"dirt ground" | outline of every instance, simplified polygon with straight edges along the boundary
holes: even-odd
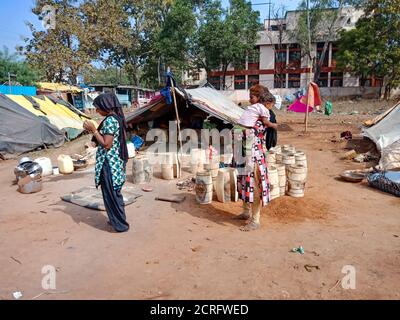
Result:
[[[30,195],[19,194],[12,183],[15,160],[0,161],[0,299],[13,299],[12,292],[21,291],[24,299],[155,299],[400,299],[400,198],[369,188],[366,183],[353,184],[341,181],[337,177],[343,170],[364,168],[373,164],[360,164],[340,158],[349,148],[369,148],[363,141],[357,140],[350,146],[339,140],[340,133],[347,130],[358,133],[361,122],[370,117],[359,104],[357,115],[349,115],[353,107],[329,117],[319,114],[311,114],[308,134],[303,133],[303,115],[278,112],[278,120],[283,125],[279,134],[279,144],[289,143],[306,152],[309,163],[309,176],[305,198],[297,199],[286,196],[276,199],[262,211],[262,229],[249,233],[238,231],[241,223],[231,218],[241,212],[241,203],[224,204],[216,202],[203,206],[196,204],[194,193],[177,189],[176,182],[156,179],[149,185],[155,189],[152,193],[144,193],[138,185],[137,192],[143,195],[137,202],[126,208],[128,221],[131,225],[130,232],[123,234],[109,233],[105,214],[60,201],[60,196],[93,184],[93,173],[76,173],[72,175],[45,178],[43,191]],[[45,264],[57,267],[56,289],[50,294],[38,295],[45,292],[42,288],[42,268]],[[59,153],[73,153],[81,151],[88,137],[83,137],[57,150],[46,151],[54,161]],[[356,288],[346,290],[341,286],[342,268],[347,265],[355,266],[356,274]],[[186,194],[187,200],[179,204],[153,201],[157,195]],[[291,249],[302,245],[306,254],[292,253]],[[305,265],[317,266],[306,271]]]

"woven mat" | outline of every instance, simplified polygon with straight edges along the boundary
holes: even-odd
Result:
[[[105,211],[105,207],[101,190],[94,187],[85,187],[72,193],[61,197],[62,200],[71,203],[87,208],[95,210]],[[134,188],[130,187],[126,187],[122,189],[125,206],[135,203],[138,198],[143,196],[134,192]]]

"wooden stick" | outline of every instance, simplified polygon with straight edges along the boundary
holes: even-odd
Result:
[[[308,79],[307,84],[307,103],[306,107],[305,126],[305,133],[307,133],[308,129],[309,108],[308,103],[309,105],[309,88],[311,80],[312,65],[313,65],[312,61],[311,52],[311,34],[310,19],[309,4],[309,0],[307,0],[307,21],[308,37],[308,41],[309,57],[308,65],[310,69],[307,78]]]
[[[175,88],[172,76],[171,79],[171,84],[173,97],[176,115],[178,130],[178,134],[180,147],[179,149],[182,157],[182,138],[180,125],[180,121],[177,103],[175,89]],[[179,155],[177,158],[178,166],[180,167]],[[177,156],[179,152],[177,149]],[[179,167],[177,170],[179,171]]]

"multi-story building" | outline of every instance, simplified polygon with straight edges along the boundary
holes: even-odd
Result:
[[[216,88],[235,92],[237,100],[247,100],[247,90],[254,84],[260,83],[271,89],[274,93],[282,95],[292,93],[306,86],[309,79],[313,79],[314,75],[310,73],[309,62],[307,56],[303,54],[302,50],[295,36],[298,22],[302,12],[297,10],[287,12],[284,18],[264,20],[264,30],[260,31],[255,54],[244,59],[240,62],[230,66],[226,74],[225,83],[225,88],[221,88],[223,71],[217,70],[209,74],[208,81]],[[360,79],[348,73],[337,70],[335,58],[338,49],[335,43],[338,39],[339,31],[354,28],[357,21],[362,16],[363,12],[352,7],[341,8],[332,30],[335,31],[326,51],[318,82],[322,93],[326,96],[343,96],[361,94],[361,86],[364,93],[376,93],[381,84],[381,79]],[[321,58],[330,21],[324,21],[318,28],[318,34],[313,36],[312,51],[312,57]]]

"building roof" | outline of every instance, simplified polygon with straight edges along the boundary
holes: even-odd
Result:
[[[157,90],[147,88],[137,87],[139,86],[127,85],[122,85],[108,84],[104,84],[98,83],[100,84],[90,84],[87,86],[92,87],[107,87],[112,88],[129,89],[133,89],[147,91],[154,92]]]
[[[287,11],[284,18],[265,20],[264,25],[265,29],[259,32],[260,37],[256,45],[266,45],[277,44],[280,42],[279,37],[279,31],[272,31],[267,29],[267,25],[274,25],[274,23],[282,23],[286,25],[286,29],[282,35],[282,43],[296,43],[297,41],[292,33],[296,28],[299,19],[304,10],[290,10],[292,11]],[[354,28],[356,23],[365,11],[349,6],[341,8],[340,14],[342,16],[336,21],[335,26],[337,30],[341,29],[348,30]],[[313,35],[313,39],[324,39],[331,22],[323,20],[317,28],[318,34]],[[337,8],[335,9],[326,9],[325,11],[339,10]]]
[[[243,112],[243,109],[230,100],[219,91],[206,87],[201,88],[184,90],[182,89],[177,89],[176,93],[192,105],[196,107],[210,115],[228,123],[236,124]],[[173,108],[173,105],[167,105],[164,97],[160,95],[156,97],[146,106],[137,110],[137,111],[127,117],[127,123],[139,123],[152,120],[161,117]]]
[[[37,82],[38,89],[41,90],[53,92],[66,92],[79,93],[83,91],[81,88],[75,86],[59,83],[39,82],[38,84]]]

